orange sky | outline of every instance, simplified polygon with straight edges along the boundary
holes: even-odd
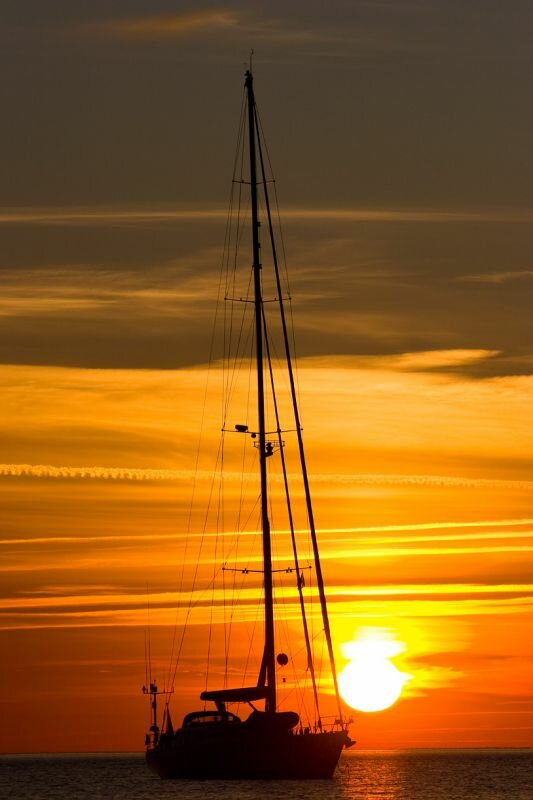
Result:
[[[214,464],[220,430],[220,338],[209,356],[245,59],[254,45],[256,90],[280,197],[295,323],[302,418],[338,666],[346,665],[344,645],[358,636],[379,636],[397,644],[396,666],[410,676],[398,704],[378,714],[354,714],[352,733],[362,748],[449,746],[533,746],[533,474],[531,305],[533,200],[531,174],[531,6],[488,3],[481,21],[478,4],[464,0],[459,13],[449,1],[360,3],[352,14],[344,3],[280,2],[203,6],[154,0],[147,15],[131,0],[114,13],[106,0],[96,0],[80,9],[67,0],[11,4],[0,27],[2,61],[0,149],[5,156],[0,196],[0,679],[3,687],[0,752],[140,750],[148,722],[144,659],[146,626],[150,623],[153,665],[161,686],[167,679],[177,604],[195,599],[175,686],[174,720],[195,707],[205,683],[208,629],[212,624],[210,686],[221,685],[224,615],[232,615],[230,678],[236,682],[246,661],[248,680],[256,680],[260,584],[256,574],[218,573],[217,563],[253,568],[259,564],[254,448],[227,434],[224,514],[217,514]],[[298,665],[303,649],[290,575],[277,573],[278,644]],[[276,509],[282,490],[278,456],[270,460],[275,564],[284,569],[290,557],[286,518]],[[235,383],[226,423],[255,423],[241,414],[249,393],[247,369]],[[290,666],[279,699],[287,708],[298,694]],[[291,483],[296,470],[293,434],[285,434]],[[304,528],[302,488],[296,484],[296,525]],[[213,577],[226,579],[230,600],[210,588]],[[321,678],[323,703],[334,714],[329,683]],[[248,485],[240,521],[241,465]],[[314,635],[319,633],[316,601],[309,616]],[[307,567],[307,536],[299,534]],[[244,533],[237,545],[234,533],[239,521]]]
[[[431,372],[432,365],[486,358],[483,352],[435,352],[397,358],[302,360],[299,373],[310,466],[339,667],[345,663],[339,646],[370,627],[403,643],[405,651],[393,661],[411,677],[398,704],[386,712],[357,715],[353,732],[364,747],[511,745],[531,744],[531,697],[532,549],[531,480],[522,467],[531,449],[528,410],[530,377],[496,378],[480,382],[461,375]],[[213,598],[218,630],[223,616],[220,591],[209,592],[216,537],[185,539],[206,370],[150,371],[108,371],[28,367],[3,367],[2,421],[11,459],[1,467],[4,540],[2,544],[2,638],[10,659],[5,679],[10,687],[1,747],[6,750],[139,748],[147,712],[138,691],[144,680],[144,634],[149,596],[154,658],[162,681],[166,674],[181,566],[185,557],[185,586],[200,553],[201,566],[186,653],[176,684],[175,715],[188,710],[203,687],[202,666],[206,653],[205,635]],[[200,510],[212,479],[208,466],[216,438],[217,370],[210,370],[211,402],[208,406],[195,496]],[[230,465],[226,480],[228,524],[224,547],[227,562],[257,568],[258,540],[252,534],[243,537],[237,557],[232,549],[231,509],[240,484]],[[258,583],[251,575],[240,596],[247,603],[236,611],[234,642],[242,642],[256,615]],[[296,599],[285,578],[280,580],[284,616],[295,638]],[[290,564],[288,537],[281,531],[275,541],[276,564]],[[202,510],[193,518],[192,530],[202,530]],[[272,493],[279,495],[282,488],[273,476]],[[207,533],[216,530],[214,521],[208,518]],[[281,647],[289,633],[280,629]],[[252,469],[255,452],[247,454]]]

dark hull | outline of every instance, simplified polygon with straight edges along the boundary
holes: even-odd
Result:
[[[147,750],[146,757],[149,767],[162,778],[205,779],[325,779],[332,777],[342,750],[350,741],[343,731],[301,734],[278,732],[272,735],[254,734],[243,725],[229,729],[180,731],[174,736]]]

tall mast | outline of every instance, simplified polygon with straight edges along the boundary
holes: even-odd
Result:
[[[276,687],[273,602],[272,560],[267,486],[264,384],[263,355],[263,307],[261,281],[261,270],[257,189],[256,143],[255,101],[253,87],[253,78],[251,71],[247,71],[245,85],[247,92],[251,197],[253,270],[254,288],[255,326],[257,378],[257,394],[260,476],[264,582],[265,638],[265,644],[260,679],[266,679],[267,692],[265,706],[266,711],[276,711]]]

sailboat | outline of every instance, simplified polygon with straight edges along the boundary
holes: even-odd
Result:
[[[161,778],[202,779],[322,779],[332,777],[343,749],[352,745],[340,700],[334,654],[307,470],[284,296],[276,248],[262,131],[255,100],[251,67],[246,72],[244,87],[242,141],[247,140],[249,179],[238,183],[249,185],[249,208],[251,235],[250,299],[240,301],[251,303],[253,338],[254,381],[257,389],[256,408],[257,427],[252,430],[246,424],[236,424],[231,431],[253,439],[259,475],[258,515],[261,541],[261,570],[250,570],[262,573],[263,640],[257,680],[251,685],[204,690],[199,696],[204,708],[186,714],[180,727],[173,728],[167,700],[161,726],[158,719],[158,699],[162,693],[151,678],[143,689],[151,702],[151,725],[145,741],[147,763]],[[287,664],[288,656],[282,652],[276,654],[275,625],[276,607],[273,574],[281,571],[296,576],[294,591],[300,612],[315,713],[314,721],[305,725],[296,711],[279,708],[279,672]],[[294,434],[296,459],[301,473],[308,534],[319,602],[318,616],[326,646],[330,673],[329,687],[338,712],[330,723],[322,716],[319,707],[319,681],[313,655],[312,637],[304,596],[304,572],[298,557],[293,509],[289,492],[289,479],[283,438],[289,431]],[[268,230],[272,253],[273,285],[276,291],[275,302],[279,311],[278,320],[292,414],[291,429],[282,429],[275,395],[271,354],[265,307],[263,266],[261,262],[260,228],[262,223]],[[269,463],[274,455],[280,464],[292,544],[293,567],[284,570],[274,569],[269,488]],[[268,423],[265,396],[268,381],[274,397],[273,405],[274,424]],[[244,720],[235,711],[235,706],[250,709]]]

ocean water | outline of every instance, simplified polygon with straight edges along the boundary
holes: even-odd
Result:
[[[155,800],[171,798],[182,800],[261,800],[294,798],[298,800],[533,800],[533,750],[413,750],[409,751],[349,751],[343,755],[335,776],[331,781],[282,781],[262,782],[240,781],[162,781],[146,769],[143,755],[136,754],[0,756],[0,798],[12,800]]]

